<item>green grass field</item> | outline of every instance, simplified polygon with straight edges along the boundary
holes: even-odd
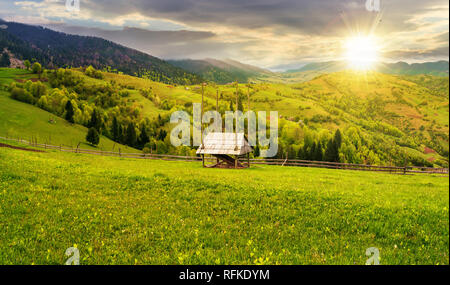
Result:
[[[30,141],[34,138],[39,143],[45,143],[58,146],[62,145],[75,148],[80,142],[80,148],[89,149],[98,149],[108,151],[121,149],[122,152],[139,152],[132,148],[118,144],[103,136],[101,138],[99,146],[95,148],[86,142],[87,129],[82,126],[74,124],[70,124],[62,118],[29,104],[23,103],[10,98],[9,92],[0,89],[0,136],[18,138]],[[0,83],[10,84],[12,75],[25,78],[35,77],[35,75],[30,75],[26,70],[0,68]],[[54,123],[50,123],[51,119]]]
[[[376,247],[380,249],[381,264],[449,264],[449,177],[416,175],[406,176],[364,172],[268,166],[260,166],[245,170],[203,169],[201,163],[149,161],[54,152],[36,153],[0,148],[0,264],[63,264],[67,258],[64,253],[67,248],[75,245],[80,251],[80,264],[352,264],[364,264],[367,259],[365,252],[368,247]]]

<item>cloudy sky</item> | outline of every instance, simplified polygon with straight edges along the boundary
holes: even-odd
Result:
[[[340,59],[344,53],[343,48],[348,38],[357,34],[364,35],[370,34],[377,38],[382,59],[388,62],[396,61],[419,62],[449,59],[449,0],[381,0],[381,11],[367,11],[366,0],[126,0],[67,0],[80,2],[80,11],[66,8],[66,0],[0,0],[0,18],[11,21],[43,25],[57,30],[75,34],[99,36],[165,59],[191,58],[195,59],[212,58],[223,59],[228,58],[266,68],[277,69],[296,67],[307,62],[326,61]]]

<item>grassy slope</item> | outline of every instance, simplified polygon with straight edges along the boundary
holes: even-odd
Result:
[[[281,73],[274,73],[270,75],[262,76],[255,81],[274,83],[282,83],[289,84],[306,82],[311,80],[318,76],[323,74],[327,72],[321,71],[303,71],[303,72]]]
[[[449,178],[434,176],[403,176],[363,172],[264,166],[241,171],[214,169],[202,169],[200,163],[149,161],[102,157],[53,152],[45,153],[32,153],[0,148],[0,264],[63,264],[65,249],[75,244],[80,250],[82,264],[340,264],[365,264],[365,249],[374,246],[380,248],[381,264],[449,264]]]
[[[254,110],[278,111],[283,117],[292,119],[297,116],[301,119],[310,119],[318,115],[331,118],[333,122],[310,123],[309,126],[331,130],[353,126],[362,126],[361,116],[368,113],[364,110],[371,107],[380,108],[368,116],[374,121],[381,121],[394,127],[405,133],[405,137],[412,136],[423,136],[426,140],[430,140],[430,131],[449,137],[449,119],[448,90],[442,87],[448,84],[448,77],[444,78],[429,76],[404,76],[388,75],[375,72],[364,74],[348,71],[320,75],[307,82],[294,84],[272,83],[262,83],[252,86],[251,107]],[[129,104],[137,104],[142,106],[142,115],[154,118],[159,113],[166,113],[171,112],[159,109],[149,100],[140,95],[139,89],[151,88],[153,93],[158,95],[161,100],[175,100],[178,105],[201,102],[200,86],[190,86],[188,91],[184,86],[172,86],[126,75],[110,74],[105,73],[105,81],[114,80],[123,85],[133,86],[135,90],[130,90],[132,102]],[[425,144],[415,149],[403,147],[404,151],[431,161],[436,159],[447,160],[435,152],[425,154]],[[219,89],[223,97],[220,102],[228,107],[230,100],[234,101],[235,87],[227,85],[220,85]],[[215,109],[216,90],[214,86],[206,86],[205,91],[205,101],[209,108]],[[101,80],[92,79],[85,76],[86,80],[96,84],[102,84]],[[441,145],[448,150],[448,141],[442,140]],[[246,94],[247,88],[242,84],[241,89]],[[247,99],[243,105],[247,107]],[[423,125],[424,131],[419,130]]]
[[[275,83],[258,84],[254,87],[256,91],[252,96],[251,102],[253,110],[276,110],[285,117],[299,116],[304,119],[316,114],[331,115],[327,108],[335,100],[347,96],[351,96],[363,105],[367,105],[376,95],[381,95],[383,101],[387,103],[386,109],[398,115],[400,119],[394,122],[387,122],[400,129],[404,128],[404,120],[412,121],[411,129],[416,130],[422,125],[429,128],[433,119],[437,122],[434,128],[448,134],[448,93],[437,96],[424,87],[431,83],[427,83],[422,86],[412,81],[415,77],[407,77],[381,74],[373,72],[368,74],[360,74],[349,72],[341,72],[320,76],[310,81],[299,84],[289,84]],[[179,105],[189,102],[200,102],[201,98],[199,88],[194,87],[187,91],[181,86],[175,87],[125,75],[105,74],[107,80],[115,80],[120,83],[133,86],[138,89],[151,87],[154,93],[160,96],[161,100],[165,99],[176,100]],[[235,87],[223,85],[219,89],[224,95],[222,102],[228,104],[234,93]],[[207,86],[205,93],[207,102],[214,106],[216,93],[212,86]],[[153,104],[138,94],[134,94],[133,99],[140,103]],[[404,102],[392,102],[397,99],[393,94],[393,87],[404,98]],[[349,123],[340,118],[336,118],[344,125]],[[359,110],[343,110],[344,114]],[[156,106],[152,105],[151,112],[156,112]],[[241,84],[241,88],[246,95],[246,88]],[[419,105],[427,100],[428,105]],[[269,102],[263,102],[267,98]],[[244,108],[247,101],[245,99]]]
[[[446,83],[448,87],[448,78],[438,78],[431,76],[402,76],[388,75],[372,72],[365,74],[344,71],[319,76],[310,81],[296,84],[268,83],[254,84],[251,99],[251,108],[255,110],[278,111],[283,117],[293,119],[297,116],[301,119],[310,119],[318,115],[331,118],[330,122],[308,123],[310,127],[327,129],[331,131],[338,128],[344,129],[351,126],[364,126],[360,117],[369,113],[365,110],[373,107],[374,111],[368,117],[374,121],[381,121],[397,128],[403,132],[405,137],[423,136],[423,141],[431,140],[432,131],[448,138],[449,132],[449,118],[448,89],[442,88]],[[129,104],[136,104],[142,106],[141,113],[144,117],[154,118],[159,114],[170,113],[170,111],[161,110],[151,101],[145,98],[140,94],[139,89],[151,88],[153,93],[158,95],[161,100],[176,101],[177,105],[201,101],[200,86],[190,86],[188,91],[184,86],[172,86],[145,79],[124,75],[104,73],[105,79],[101,80],[91,78],[76,70],[89,84],[97,85],[113,80],[124,86],[131,86]],[[436,159],[447,160],[436,153],[425,154],[425,144],[414,149],[403,147],[406,152],[415,154],[430,161]],[[219,88],[223,98],[220,102],[228,108],[230,100],[234,100],[235,87],[222,84]],[[205,92],[205,99],[210,108],[214,108],[216,92],[213,86],[207,86]],[[444,149],[448,149],[448,140],[439,138],[440,142]],[[380,135],[387,136],[389,135],[367,130],[372,135]],[[241,89],[246,94],[246,87],[241,84]],[[423,125],[424,131],[420,130]]]
[[[80,148],[95,149],[84,141],[88,130],[84,127],[79,125],[71,125],[64,120],[52,114],[37,107],[11,99],[8,92],[0,90],[0,136],[6,136],[31,140],[31,137],[37,138],[39,143],[46,143],[54,145],[63,145],[76,147],[81,141]],[[23,70],[0,69],[0,83],[10,84],[12,75],[19,77],[30,78],[29,74]],[[122,152],[135,152],[137,151],[126,146],[120,145],[104,137],[101,137],[100,144],[96,149],[107,150],[112,150],[114,145],[116,152],[120,146]],[[50,118],[57,122],[55,123],[49,123]]]

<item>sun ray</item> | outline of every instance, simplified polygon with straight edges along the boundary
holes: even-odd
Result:
[[[371,36],[365,36],[360,35],[348,38],[345,43],[345,51],[346,51],[344,56],[350,68],[358,70],[368,70],[374,67],[378,60],[378,52],[379,48],[375,37]]]

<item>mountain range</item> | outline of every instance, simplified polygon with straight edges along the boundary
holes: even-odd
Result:
[[[408,75],[414,75],[423,74],[439,76],[449,76],[449,61],[438,61],[436,62],[431,62],[417,63],[409,64],[405,62],[389,63],[380,63],[375,66],[374,70],[383,73],[387,74]],[[344,62],[340,61],[330,61],[326,62],[310,63],[298,69],[290,70],[286,71],[287,74],[298,73],[302,72],[313,71],[327,73],[341,71],[348,69],[348,65]]]
[[[74,35],[56,31],[44,27],[0,20],[0,55],[6,53],[11,59],[11,66],[23,66],[23,60],[38,61],[46,68],[92,66],[98,69],[106,69],[170,84],[196,84],[205,80],[220,84],[224,84],[236,81],[243,83],[251,81],[258,81],[292,83],[308,81],[321,74],[347,70],[348,66],[345,62],[337,61],[309,63],[300,68],[283,72],[272,72],[268,70],[239,62],[231,59],[221,60],[209,58],[205,59],[163,60],[138,50],[127,47],[99,37]],[[417,63],[410,64],[403,62],[378,64],[374,70],[385,74],[412,75],[423,74],[439,76],[448,76],[449,68],[449,61]],[[0,60],[0,64],[4,64],[4,60]]]
[[[202,77],[206,80],[215,82],[221,84],[229,83],[235,81],[242,83],[265,76],[274,74],[271,71],[250,65],[244,64],[230,59],[222,60],[213,59],[195,60],[187,59],[185,60],[169,60],[168,62],[174,65],[196,74]]]
[[[126,74],[149,78],[153,80],[167,83],[190,84],[201,82],[201,78],[180,68],[173,66],[165,61],[142,52],[99,38],[95,37],[72,35],[60,32],[57,32],[47,28],[0,20],[0,50],[2,53],[7,49],[16,59],[23,60],[38,61],[45,67],[49,68],[58,67],[76,67],[92,65],[94,68],[101,69],[109,68],[114,70],[115,69]]]

